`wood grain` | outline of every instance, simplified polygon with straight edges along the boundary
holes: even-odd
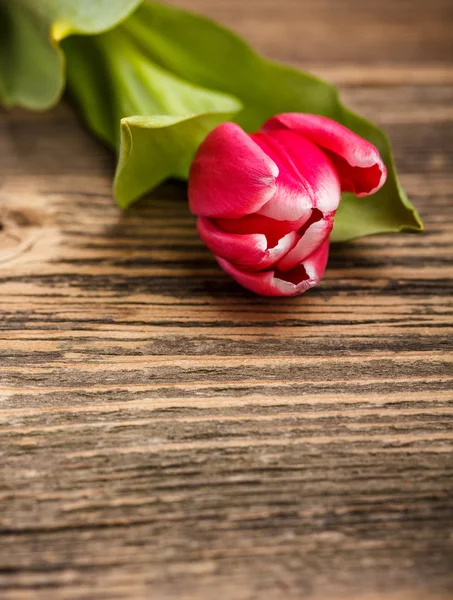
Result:
[[[347,103],[386,128],[392,139],[403,185],[420,210],[426,225],[425,235],[378,236],[335,247],[322,285],[298,299],[261,299],[241,289],[223,274],[197,237],[182,183],[168,183],[124,215],[110,197],[113,158],[84,131],[66,104],[48,113],[2,112],[0,118],[0,595],[2,599],[262,600],[428,600],[453,598],[453,37],[453,5],[449,0],[368,2],[324,0],[238,1],[187,0],[178,3],[200,10],[235,28],[268,55],[314,71],[337,82]]]

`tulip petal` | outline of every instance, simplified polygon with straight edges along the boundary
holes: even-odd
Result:
[[[284,129],[279,129],[261,133],[253,134],[252,137],[261,147],[272,158],[279,168],[279,174],[276,180],[277,190],[273,197],[260,209],[259,214],[281,220],[294,220],[302,217],[309,218],[312,208],[316,207],[323,211],[329,212],[337,209],[341,194],[340,183],[337,171],[327,154],[315,144],[309,140],[291,131]]]
[[[300,230],[303,225],[308,221],[305,215],[301,218],[294,221],[280,221],[257,214],[243,217],[239,219],[216,219],[215,222],[218,227],[224,231],[229,233],[244,234],[261,233],[265,235],[268,242],[268,246],[275,246],[281,238],[292,232]]]
[[[295,232],[291,232],[283,237],[272,247],[263,233],[241,234],[230,233],[223,231],[210,219],[199,217],[197,224],[198,231],[202,240],[214,254],[235,263],[238,267],[250,270],[258,270],[267,268],[281,259],[297,242],[299,237]]]
[[[246,288],[258,294],[265,296],[297,296],[318,284],[323,274],[327,263],[329,248],[329,240],[326,240],[322,245],[299,265],[289,271],[285,272],[274,270],[270,270],[258,272],[246,272],[239,269],[232,263],[222,258],[217,257],[218,264],[232,277],[239,283]]]
[[[278,270],[287,271],[292,269],[303,261],[313,253],[328,237],[333,227],[333,221],[334,213],[329,213],[325,216],[318,212],[321,217],[320,219],[316,214],[315,218],[304,226],[304,231],[298,232],[300,236],[298,243],[277,263]]]
[[[279,172],[277,165],[239,126],[233,123],[224,123],[210,132],[200,146],[191,166],[188,189],[190,210],[196,215],[208,217],[238,218],[257,211],[274,195],[276,188],[275,180]]]
[[[262,130],[268,132],[280,129],[287,129],[309,139],[325,150],[335,166],[339,174],[343,191],[353,192],[360,197],[372,194],[379,190],[385,182],[387,173],[385,166],[376,147],[372,144],[337,122],[322,116],[298,113],[284,113],[272,118],[265,123]]]
[[[267,132],[268,136],[273,138],[285,150],[295,166],[300,177],[311,190],[313,199],[312,207],[317,208],[323,212],[335,211],[338,207],[341,196],[341,187],[338,172],[327,154],[313,142],[289,130],[280,129]],[[274,197],[263,208],[277,200],[278,196],[278,190]],[[279,178],[277,178],[277,187],[279,184]]]
[[[278,220],[287,220],[292,221],[304,217],[309,218],[315,201],[313,190],[304,177],[302,177],[284,145],[266,133],[258,132],[250,136],[274,162],[278,166],[279,172],[276,181],[277,188],[274,194],[262,208],[257,212],[261,215]],[[301,136],[296,136],[298,140]]]

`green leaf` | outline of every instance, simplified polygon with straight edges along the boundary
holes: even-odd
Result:
[[[201,87],[182,78],[154,63],[146,56],[124,28],[119,27],[111,31],[88,39],[75,36],[65,40],[63,47],[67,55],[68,65],[68,83],[71,94],[90,128],[108,145],[119,150],[119,157],[114,187],[118,203],[123,208],[170,176],[188,178],[188,168],[199,145],[210,131],[219,124],[234,117],[242,108],[242,104],[233,96]]]
[[[333,239],[337,241],[380,232],[423,230],[420,218],[400,187],[396,175],[388,139],[380,129],[344,108],[334,87],[314,77],[261,58],[235,35],[205,18],[168,6],[146,2],[133,12],[141,0],[0,0],[0,98],[7,106],[18,104],[31,108],[45,108],[56,102],[64,86],[63,57],[57,43],[65,37],[73,33],[91,34],[111,29],[98,35],[71,36],[61,43],[67,59],[69,90],[90,128],[106,143],[120,152],[115,181],[115,191],[119,204],[125,207],[166,178],[172,176],[186,177],[195,150],[208,131],[224,120],[234,119],[248,131],[257,130],[266,119],[281,112],[306,112],[324,115],[339,121],[375,144],[379,149],[388,169],[388,182],[377,195],[361,199],[345,194],[336,217]]]
[[[131,117],[123,119],[121,123],[121,148],[114,188],[120,206],[125,208],[130,204],[129,199],[139,197],[166,179],[170,173],[176,176],[187,177],[187,169],[198,147],[208,132],[221,123],[232,118],[237,106],[232,104],[229,112],[210,113],[184,117],[159,116],[153,117]]]
[[[336,217],[332,238],[334,242],[382,232],[407,231],[421,231],[423,226],[419,216],[398,183],[389,141],[384,132],[364,119],[347,110],[340,102],[337,90],[333,86],[314,77],[285,66],[273,63],[259,56],[234,34],[203,17],[160,4],[145,3],[118,28],[126,31],[150,62],[194,84],[236,96],[244,107],[235,120],[248,131],[257,130],[266,119],[281,112],[306,112],[327,116],[345,125],[377,146],[388,169],[388,179],[384,187],[374,196],[360,199],[345,193]],[[126,206],[136,199],[135,191],[122,184],[123,173],[127,166],[128,178],[133,170],[137,154],[131,154],[128,160],[119,161],[116,177],[116,194],[121,205]],[[178,124],[172,124],[173,130],[167,141],[167,155],[178,153],[177,132]],[[151,148],[157,131],[147,128],[143,133],[149,140],[147,146]],[[133,141],[138,133],[139,125],[132,134]],[[140,189],[147,189],[145,180]],[[172,173],[168,167],[167,176]]]
[[[404,232],[423,232],[423,223],[415,208],[406,195],[399,182],[391,150],[391,144],[386,134],[373,124],[342,107],[342,123],[378,147],[388,170],[387,180],[383,188],[373,196],[358,198],[352,194],[343,194],[338,211],[335,216],[334,227],[331,237],[332,242],[349,240],[359,237],[381,233]]]
[[[231,95],[205,88],[186,80],[154,63],[144,54],[124,28],[119,27],[102,35],[86,38],[75,36],[65,40],[63,47],[67,55],[68,85],[73,98],[91,129],[107,144],[118,149],[121,141],[127,140],[128,136],[120,138],[120,121],[126,117],[137,116],[133,123],[133,131],[137,132],[140,127],[144,127],[148,135],[159,136],[163,127],[170,127],[171,131],[166,138],[171,147],[158,149],[167,158],[168,166],[166,177],[182,173],[187,177],[187,168],[197,147],[209,130],[205,128],[202,138],[195,128],[193,142],[188,138],[181,144],[174,134],[177,122],[184,129],[185,118],[196,115],[213,114],[207,121],[214,127],[226,119],[230,119],[242,109],[242,104]],[[143,194],[162,179],[154,174],[155,165],[151,143],[147,169],[142,173],[149,178],[148,187],[140,185]],[[133,161],[137,158],[135,153],[124,152],[121,147],[121,157],[130,156]],[[123,185],[124,194],[135,200],[134,195]],[[176,171],[169,166],[176,163],[185,165]],[[143,116],[153,116],[151,120],[138,118]],[[184,152],[188,144],[192,152]],[[120,204],[127,204],[121,195]]]
[[[73,33],[94,34],[109,29],[124,19],[139,5],[142,0],[0,0],[0,103],[7,107],[17,105],[31,109],[43,109],[51,107],[58,101],[63,91],[65,82],[64,71],[64,57],[58,46],[59,42],[65,37]]]

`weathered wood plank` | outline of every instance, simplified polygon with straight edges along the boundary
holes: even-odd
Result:
[[[315,1],[256,2],[185,0],[183,4],[203,11],[236,28],[268,55],[330,75],[340,86],[347,103],[386,128],[392,138],[403,185],[421,212],[427,226],[425,235],[376,236],[334,248],[323,284],[299,299],[260,299],[230,282],[198,239],[181,184],[168,183],[125,215],[116,208],[110,194],[113,158],[84,132],[66,105],[40,115],[16,111],[0,113],[0,593],[1,599],[194,599],[431,600],[453,598],[453,224],[452,3],[446,0],[401,2]]]
[[[400,66],[415,68],[436,64],[450,66],[453,53],[453,40],[451,34],[451,25],[453,18],[453,6],[450,0],[438,0],[428,3],[423,0],[374,1],[346,0],[339,2],[332,0],[288,0],[278,3],[271,0],[261,0],[258,4],[250,1],[245,7],[243,0],[233,0],[210,2],[203,0],[179,0],[177,4],[203,13],[221,21],[243,35],[256,47],[274,59],[306,65],[325,63],[339,65],[347,63],[354,64],[357,69],[372,68],[377,65],[387,65],[392,68]]]

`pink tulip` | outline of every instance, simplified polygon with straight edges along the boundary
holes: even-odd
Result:
[[[330,234],[342,191],[354,192],[358,196],[367,196],[380,189],[386,180],[386,169],[375,146],[338,123],[327,118],[309,114],[287,113],[272,118],[256,133],[248,135],[235,123],[224,123],[212,131],[200,146],[191,167],[189,182],[189,201],[191,211],[199,217],[197,225],[200,237],[215,255],[220,266],[243,286],[261,295],[274,296],[291,296],[300,294],[317,284],[323,275],[328,257]]]

